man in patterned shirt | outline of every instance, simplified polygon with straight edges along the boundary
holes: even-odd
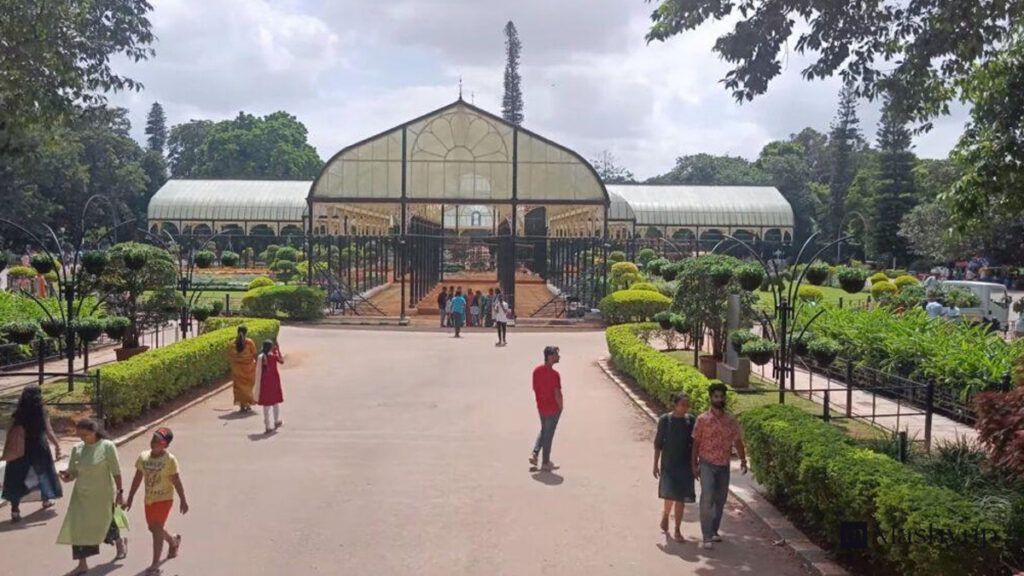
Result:
[[[747,465],[741,429],[735,417],[725,410],[727,387],[721,383],[714,383],[709,388],[711,406],[708,411],[698,417],[693,431],[692,463],[694,476],[700,479],[701,490],[699,507],[704,549],[712,549],[713,543],[722,541],[718,533],[729,488],[731,451],[734,445],[740,458],[740,467],[743,474],[747,474]]]

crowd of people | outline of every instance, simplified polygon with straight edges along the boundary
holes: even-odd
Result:
[[[462,327],[495,327],[498,338],[495,346],[506,346],[507,326],[514,320],[511,308],[500,288],[490,288],[486,295],[480,290],[467,289],[464,293],[462,286],[443,286],[437,298],[441,328],[453,328],[455,338],[461,338]]]

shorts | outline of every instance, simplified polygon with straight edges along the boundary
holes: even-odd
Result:
[[[174,502],[172,499],[145,504],[145,514],[147,525],[161,525],[165,524],[173,507]]]

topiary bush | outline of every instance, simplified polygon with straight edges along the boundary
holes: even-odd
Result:
[[[198,322],[204,322],[213,315],[213,307],[208,304],[199,304],[191,307],[191,314]]]
[[[909,286],[915,286],[919,285],[919,281],[915,277],[908,275],[904,275],[897,277],[894,281],[895,286],[901,291],[905,288]]]
[[[896,285],[891,282],[885,280],[872,283],[870,292],[873,298],[878,299],[884,298],[895,295],[898,291]]]
[[[870,280],[872,285],[881,282],[885,282],[889,281],[889,277],[883,272],[878,272],[870,276]]]
[[[757,337],[742,344],[740,354],[748,359],[754,364],[759,366],[767,364],[771,360],[778,349],[778,345],[774,342],[763,338]]]
[[[765,274],[763,269],[760,265],[752,263],[747,263],[738,267],[735,272],[735,276],[741,288],[747,291],[753,291],[758,289],[765,280]]]
[[[248,289],[251,290],[275,285],[275,283],[272,279],[265,277],[255,277],[248,285]]]
[[[294,262],[287,260],[277,260],[270,268],[278,280],[286,284],[299,275],[297,266]]]
[[[646,269],[647,265],[651,262],[658,258],[657,254],[653,249],[645,248],[640,250],[637,256],[637,263]]]
[[[0,326],[0,333],[9,341],[18,344],[28,344],[35,340],[39,332],[39,326],[36,322],[21,320],[7,322]]]
[[[94,276],[101,276],[109,263],[109,257],[106,251],[102,250],[93,250],[84,252],[81,257],[81,263],[86,272]]]
[[[631,290],[644,290],[658,292],[660,293],[659,289],[653,284],[648,282],[638,282],[633,284],[628,288]]]
[[[221,253],[221,262],[223,266],[228,267],[233,267],[237,266],[240,260],[239,254],[235,252],[226,250]]]
[[[674,331],[681,335],[686,334],[690,331],[690,327],[685,316],[681,314],[672,314],[671,319],[672,327]]]
[[[810,355],[822,366],[828,366],[835,360],[841,351],[841,347],[838,342],[830,338],[822,337],[811,340],[807,345],[807,349]]]
[[[602,315],[608,323],[612,325],[633,322],[649,321],[658,313],[668,310],[672,300],[656,291],[640,290],[620,290],[607,296],[600,301],[599,306]]]
[[[12,266],[8,271],[8,276],[12,278],[27,279],[35,278],[38,274],[33,268],[17,265],[19,266]]]
[[[670,265],[671,263],[667,258],[658,258],[648,263],[645,267],[645,272],[651,275],[660,276],[664,267]]]
[[[623,262],[626,260],[626,254],[622,251],[613,251],[608,254],[608,262],[613,264]]]
[[[805,279],[811,284],[815,286],[820,286],[826,283],[828,279],[830,270],[828,264],[820,261],[816,261],[807,266],[805,274]]]
[[[51,338],[59,338],[65,336],[65,323],[61,318],[54,316],[53,318],[47,317],[40,319],[40,326],[44,333]]]
[[[642,281],[642,278],[636,265],[630,262],[619,262],[612,265],[610,274],[608,280],[612,291],[623,290],[635,283]]]
[[[124,247],[119,253],[124,266],[128,270],[134,272],[140,271],[145,267],[150,255],[150,253],[141,245],[129,246]]]
[[[801,285],[798,291],[798,298],[806,302],[818,303],[824,299],[824,293],[822,289],[816,286]]]
[[[837,269],[835,275],[839,282],[841,288],[848,293],[855,294],[863,291],[867,279],[867,275],[865,271],[859,268],[849,267],[844,266]]]
[[[204,251],[199,251],[194,254],[194,261],[197,267],[203,269],[207,269],[211,267],[216,259],[216,255],[215,252],[203,250]]]
[[[242,299],[242,312],[248,316],[270,318],[285,317],[292,320],[312,320],[322,317],[326,293],[321,289],[304,286],[270,286],[247,291]]]
[[[673,327],[673,315],[670,311],[666,310],[665,311],[659,312],[652,317],[653,321],[658,323],[662,330],[671,330]]]
[[[295,263],[299,261],[299,253],[297,249],[290,247],[282,247],[276,251],[274,261],[287,261]]]
[[[714,284],[719,287],[724,287],[732,280],[733,274],[733,268],[727,265],[714,265],[710,267],[709,276]]]
[[[50,255],[45,253],[37,253],[31,256],[30,261],[31,267],[39,274],[44,275],[56,269],[56,263]]]
[[[109,338],[118,341],[122,341],[127,334],[131,324],[130,318],[122,317],[110,317],[106,319],[104,331]]]
[[[670,264],[663,265],[660,270],[660,274],[663,279],[670,282],[676,279],[678,275],[680,268],[680,263],[668,263]]]
[[[103,334],[107,324],[101,319],[93,317],[86,317],[75,320],[72,325],[75,333],[81,341],[88,343],[94,342]]]
[[[110,424],[117,424],[143,415],[147,410],[157,407],[178,397],[192,388],[213,384],[226,378],[231,370],[226,352],[235,339],[236,329],[232,326],[158,348],[103,368],[102,375],[104,410]],[[275,320],[249,319],[246,323],[250,338],[257,342],[276,338],[281,324]]]

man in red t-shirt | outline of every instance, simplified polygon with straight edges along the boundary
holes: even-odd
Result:
[[[541,429],[536,441],[529,462],[536,467],[538,461],[538,457],[543,451],[542,470],[552,470],[556,467],[550,459],[551,448],[556,427],[563,408],[563,400],[559,373],[552,367],[560,360],[559,349],[553,346],[549,346],[544,349],[544,364],[534,369],[533,376],[533,389],[535,394],[537,407],[541,422]]]

